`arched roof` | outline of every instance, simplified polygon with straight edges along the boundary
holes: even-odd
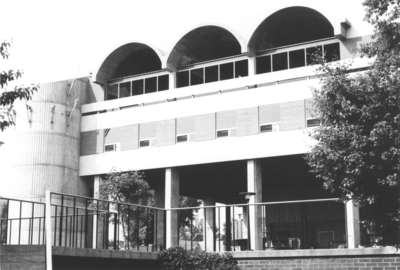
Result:
[[[231,56],[236,55],[241,53],[241,45],[237,38],[229,31],[222,27],[211,25],[199,27],[185,34],[176,44],[173,48],[167,60],[167,66],[172,69],[175,70],[194,63]]]
[[[257,28],[252,35],[248,44],[248,51],[253,52],[262,51],[267,49],[298,43],[330,37],[334,35],[334,28],[327,18],[316,10],[307,7],[299,6],[295,6],[279,10],[266,18]]]
[[[96,75],[96,81],[101,82],[105,82],[108,80],[119,77],[138,74],[159,70],[162,68],[161,60],[156,51],[146,44],[136,42],[132,42],[123,45],[114,50],[111,54],[108,55],[101,65]]]

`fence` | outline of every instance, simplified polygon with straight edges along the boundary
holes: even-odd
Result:
[[[256,204],[239,204],[207,206],[188,208],[178,208],[170,210],[175,212],[178,219],[178,230],[176,236],[176,243],[183,248],[192,250],[197,249],[216,251],[238,251],[251,249],[250,225],[253,214],[255,228],[253,232],[256,236],[255,240],[260,242],[257,249],[303,249],[326,248],[346,248],[345,210],[344,205],[336,199],[311,200],[276,202],[268,202]]]
[[[168,209],[110,201],[58,193],[50,193],[50,221],[52,246],[59,247],[128,250],[146,252],[158,251],[166,247],[166,237],[175,238],[172,243],[190,250],[200,249],[211,251],[236,251],[256,249],[302,249],[325,248],[343,248],[347,246],[345,207],[338,199],[321,199],[294,201],[268,202],[253,204],[219,204],[187,208],[176,208]],[[45,203],[4,198],[0,198],[0,245],[45,245]],[[166,235],[166,226],[173,226],[172,235]],[[167,220],[167,211],[171,211],[170,220]]]
[[[90,198],[57,193],[51,193],[51,207],[53,246],[80,248],[111,249],[146,251],[154,251],[159,250],[165,247],[163,228],[160,228],[159,224],[164,224],[165,215],[163,209],[152,207]]]
[[[24,200],[5,198],[0,197],[0,245],[43,245],[45,242],[45,204],[40,202],[36,202]]]

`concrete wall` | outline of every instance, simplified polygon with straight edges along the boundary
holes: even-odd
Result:
[[[44,246],[0,246],[0,270],[46,270],[45,250]]]
[[[263,105],[256,107],[225,111],[207,114],[153,122],[132,125],[113,128],[107,131],[105,137],[104,144],[119,143],[120,147],[119,151],[138,149],[139,140],[151,139],[151,146],[162,146],[175,144],[175,136],[185,134],[189,135],[188,141],[194,142],[199,141],[213,140],[216,139],[216,131],[228,129],[230,132],[230,136],[249,136],[259,134],[259,125],[267,123],[276,123],[278,126],[278,130],[287,131],[305,128],[306,119],[316,116],[310,99],[283,103]],[[102,153],[102,148],[97,148],[97,142],[99,139],[99,135],[98,131],[81,132],[81,156]]]

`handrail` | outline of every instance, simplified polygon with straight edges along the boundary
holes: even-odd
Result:
[[[36,204],[45,205],[45,203],[43,202],[30,200],[22,199],[13,198],[5,197],[0,196],[0,200],[6,200],[15,201],[28,203],[32,203]]]
[[[334,202],[338,202],[341,200],[338,198],[326,198],[324,199],[319,199],[301,200],[281,201],[268,202],[250,203],[230,204],[216,205],[208,206],[188,207],[167,208],[165,208],[166,211],[183,210],[187,210],[211,208],[219,208],[234,207],[249,206],[270,205],[286,204],[303,203],[323,202],[327,202],[331,201]]]
[[[93,198],[80,195],[76,195],[64,193],[52,192],[51,193],[52,196],[53,194],[62,196],[79,198],[87,200],[99,201],[104,202],[115,204],[119,204],[131,206],[138,207],[148,208],[156,210],[165,210],[162,208],[150,206],[146,206],[137,204],[123,202],[113,201],[102,199]],[[60,205],[54,204],[52,203],[53,206],[62,206]],[[72,207],[70,206],[65,206],[65,205],[62,207]]]

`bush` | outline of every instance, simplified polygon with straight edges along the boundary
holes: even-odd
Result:
[[[159,258],[165,270],[238,270],[237,261],[233,258],[231,254],[227,253],[223,254],[217,253],[209,253],[202,251],[187,251],[180,247],[176,247],[174,248],[170,248],[167,250],[160,252]]]

